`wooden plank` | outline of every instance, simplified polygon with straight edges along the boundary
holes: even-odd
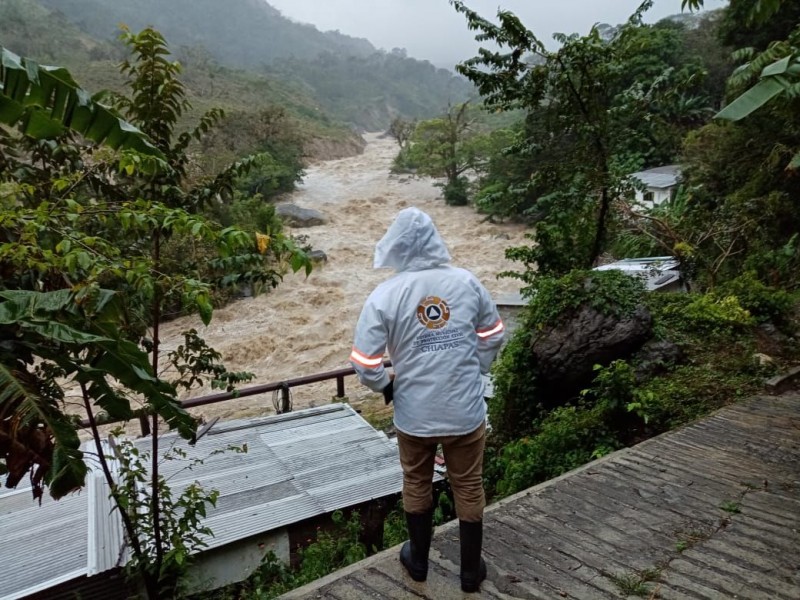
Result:
[[[423,600],[431,600],[436,597],[430,595],[428,586],[417,585],[407,576],[403,581],[399,581],[373,566],[352,574],[349,580],[357,582],[367,593],[366,597],[379,598],[389,600],[412,600],[416,598]]]
[[[742,477],[741,471],[733,468],[728,469],[719,464],[714,465],[713,470],[699,467],[692,463],[672,462],[660,455],[646,454],[643,459],[640,453],[631,454],[620,457],[626,460],[635,460],[644,464],[648,462],[661,468],[668,468],[688,479],[699,481],[704,485],[719,485],[732,484],[736,486],[753,485],[759,487],[764,485],[763,470],[761,473],[762,477],[748,481],[747,479]],[[784,492],[783,485],[767,482],[769,492],[779,498],[800,503],[800,495],[793,495],[789,492]]]
[[[529,586],[543,587],[550,590],[550,598],[564,597],[569,598],[614,598],[595,585],[587,584],[567,573],[560,570],[534,549],[521,548],[518,544],[508,541],[508,535],[501,538],[495,538],[490,546],[485,549],[486,561],[494,567],[499,567],[514,574],[519,579],[519,583],[525,583]],[[511,530],[507,529],[503,532],[509,534]]]
[[[788,600],[796,600],[797,587],[785,583],[780,579],[752,568],[752,564],[746,568],[730,560],[724,555],[710,551],[701,546],[682,552],[681,558],[700,568],[705,568],[716,577],[733,580],[741,585],[752,586],[756,589],[767,592],[773,592],[776,599],[781,598]],[[674,563],[670,563],[670,568],[674,568]]]
[[[543,539],[539,536],[515,535],[519,540],[511,539],[511,532],[517,533],[517,521],[512,518],[503,518],[503,514],[495,517],[495,528],[502,538],[512,545],[520,544],[527,552],[534,553],[542,562],[547,564],[555,571],[563,573],[565,577],[572,577],[586,585],[605,593],[597,593],[597,598],[615,598],[616,588],[607,580],[607,574],[593,567],[597,563],[593,559],[586,560],[586,555],[576,556],[566,550],[565,544],[557,537]]]
[[[606,497],[613,497],[620,513],[635,521],[644,522],[648,532],[656,532],[663,535],[669,527],[659,526],[659,524],[671,526],[675,524],[687,522],[708,522],[714,519],[708,513],[704,506],[697,506],[688,502],[684,502],[676,505],[664,501],[663,494],[659,488],[651,488],[647,490],[631,485],[630,474],[627,479],[623,475],[608,471],[602,478],[593,479],[584,489],[586,494],[600,493],[601,489]],[[622,487],[626,483],[628,487]]]
[[[663,481],[664,485],[672,487],[675,491],[670,497],[678,497],[684,504],[688,498],[696,502],[697,506],[706,506],[710,509],[718,509],[724,501],[735,501],[741,505],[746,503],[758,511],[764,524],[781,528],[785,527],[785,504],[777,506],[764,500],[766,494],[758,490],[749,491],[745,486],[733,487],[720,487],[712,493],[705,485],[682,486],[667,480],[664,473],[660,473],[658,477],[652,476],[654,480]],[[625,472],[629,479],[641,482],[647,479],[647,473],[631,469]],[[744,500],[739,499],[744,495]]]
[[[643,547],[640,551],[632,552],[629,542],[621,547],[612,543],[602,530],[596,534],[584,532],[583,527],[597,529],[595,522],[589,522],[589,525],[579,522],[572,516],[564,517],[568,520],[561,520],[562,513],[557,506],[555,511],[548,513],[538,510],[521,515],[516,512],[510,516],[516,524],[534,522],[535,529],[528,529],[529,533],[535,536],[539,528],[543,529],[557,537],[556,548],[570,552],[577,558],[596,567],[596,570],[606,576],[631,570],[637,571],[650,568],[664,559],[663,549],[656,548],[657,555],[653,555],[654,547]]]

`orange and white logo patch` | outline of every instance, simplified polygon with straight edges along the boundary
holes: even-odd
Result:
[[[446,325],[450,317],[450,309],[446,301],[436,296],[427,296],[419,305],[416,310],[416,315],[421,324],[427,328],[433,330],[442,328]]]

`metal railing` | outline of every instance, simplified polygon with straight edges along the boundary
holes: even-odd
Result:
[[[281,409],[286,408],[287,410],[279,410],[278,413],[287,412],[290,402],[290,389],[297,387],[336,379],[336,398],[345,398],[345,377],[356,375],[353,367],[286,380],[284,381],[251,386],[230,392],[222,392],[188,399],[181,402],[181,406],[186,409],[278,391],[281,391]],[[134,410],[134,417],[139,419],[142,435],[149,435],[151,431],[148,417],[150,413],[144,409]],[[100,425],[121,422],[121,419],[98,418],[96,424]],[[80,422],[81,427],[89,427],[89,422],[87,418]],[[384,366],[388,368],[392,366],[390,361],[385,361]]]

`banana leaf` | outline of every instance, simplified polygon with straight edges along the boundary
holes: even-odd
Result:
[[[94,99],[88,92],[80,87],[66,68],[41,65],[30,59],[20,57],[0,45],[0,123],[17,127],[23,134],[38,139],[49,139],[71,130],[95,142],[115,149],[135,151],[143,155],[165,160],[163,153],[154,146],[145,134]]]

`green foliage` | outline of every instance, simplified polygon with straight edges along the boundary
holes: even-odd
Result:
[[[494,396],[489,402],[489,420],[493,427],[486,453],[486,486],[490,495],[508,495],[560,474],[608,452],[694,420],[741,397],[756,393],[769,370],[752,359],[757,347],[756,321],[740,302],[736,292],[762,313],[791,314],[792,298],[784,292],[770,289],[747,274],[726,287],[706,294],[646,294],[640,281],[617,271],[578,271],[559,279],[540,276],[527,291],[531,302],[519,317],[520,324],[493,367]],[[533,337],[586,303],[623,316],[644,302],[651,309],[657,336],[677,343],[683,356],[674,364],[643,365],[638,356],[596,367],[592,385],[564,405],[554,406],[537,384],[536,363],[530,350]]]
[[[471,109],[467,102],[458,106],[451,106],[443,117],[418,123],[407,146],[401,149],[394,166],[396,171],[413,166],[419,174],[445,178],[444,183],[439,184],[443,189],[443,193],[446,203],[450,205],[467,205],[469,182],[464,173],[479,168],[485,159],[488,136],[476,127],[476,111]]]
[[[199,337],[195,328],[183,333],[185,342],[167,355],[168,360],[178,373],[179,377],[173,384],[177,387],[182,387],[188,390],[195,386],[202,386],[209,377],[212,389],[224,389],[229,392],[234,390],[236,385],[253,380],[253,374],[245,372],[229,372],[220,361],[221,354],[208,346],[204,340]]]
[[[744,263],[745,269],[756,271],[761,279],[773,285],[782,285],[789,289],[797,289],[800,285],[800,281],[797,276],[800,272],[800,234],[795,233],[784,244],[769,248],[765,248],[748,256]]]
[[[391,122],[388,129],[388,133],[394,137],[400,147],[401,151],[408,146],[415,129],[417,125],[416,121],[403,119],[402,117],[395,117]]]
[[[462,176],[452,181],[449,181],[442,186],[443,194],[446,204],[453,206],[463,206],[469,204],[469,181],[466,177]]]
[[[668,295],[651,299],[650,304],[657,307],[659,319],[658,326],[674,331],[690,334],[700,333],[706,335],[728,335],[740,332],[754,323],[750,313],[742,307],[736,296],[720,296],[716,294],[695,294]]]
[[[588,305],[597,310],[622,317],[629,316],[644,298],[645,287],[641,280],[630,276],[621,271],[611,269],[602,271],[589,271],[575,270],[560,278],[540,276],[526,282],[532,285],[523,289],[523,294],[530,298],[528,313],[531,323],[538,329],[557,323],[561,317],[584,305]]]
[[[215,506],[220,493],[216,490],[206,491],[197,481],[189,484],[176,495],[163,475],[158,475],[154,485],[145,485],[151,478],[151,456],[149,452],[141,452],[130,440],[123,440],[116,446],[116,456],[118,463],[118,480],[113,493],[119,509],[125,512],[142,548],[149,548],[147,552],[135,553],[125,567],[126,572],[133,578],[145,574],[156,583],[159,598],[182,598],[184,593],[182,579],[192,561],[193,555],[207,547],[213,531],[201,522],[206,518],[208,508]],[[186,460],[186,454],[180,449],[173,447],[162,460]],[[188,469],[203,463],[203,459],[195,459],[183,468]],[[159,556],[164,556],[162,561],[155,560]]]
[[[720,509],[731,514],[737,514],[741,512],[741,507],[740,503],[735,501],[727,500],[720,505]]]
[[[533,424],[530,435],[511,442],[504,446],[497,456],[487,456],[486,477],[490,487],[490,495],[506,496],[566,472],[618,448],[620,444],[611,433],[608,422],[613,409],[605,403],[600,403],[594,406],[579,405],[558,407]]]
[[[651,432],[666,431],[697,419],[736,400],[757,392],[762,386],[762,373],[754,366],[749,354],[740,355],[726,354],[724,348],[715,348],[718,356],[707,356],[707,363],[679,366],[660,376],[645,382],[635,389],[636,406],[631,409],[645,420]],[[735,347],[737,352],[746,352],[753,348]]]
[[[13,465],[11,484],[15,485],[28,470],[34,469],[34,497],[41,497],[45,483],[53,497],[59,498],[82,486],[86,470],[72,418],[64,409],[64,382],[70,381],[80,385],[87,406],[90,401],[112,418],[128,420],[131,416],[131,396],[141,394],[148,406],[188,438],[194,432],[194,422],[178,403],[174,388],[154,376],[147,354],[134,343],[124,338],[119,327],[123,315],[121,298],[112,291],[88,287],[77,293],[67,289],[49,292],[14,290],[0,292],[0,329],[5,340],[1,354],[4,376],[0,390],[0,411],[4,416],[2,423],[2,457],[7,465]],[[124,388],[117,390],[114,384],[121,384]]]
[[[278,559],[272,551],[265,555],[259,568],[246,582],[223,591],[225,600],[268,600],[320,578],[334,571],[365,558],[367,550],[359,540],[361,528],[359,514],[355,511],[347,519],[341,511],[335,511],[332,516],[334,526],[332,532],[318,528],[315,541],[298,551],[300,563],[298,570],[293,570]],[[219,597],[218,592],[214,592],[214,598]]]
[[[748,271],[739,276],[722,284],[712,291],[717,298],[736,297],[741,307],[745,310],[758,322],[770,322],[780,326],[785,325],[790,321],[792,311],[796,303],[796,298],[787,291],[766,285],[759,280],[754,271]]]
[[[750,313],[741,307],[738,300],[735,296],[729,296],[717,299],[707,295],[700,295],[684,307],[680,315],[685,321],[687,327],[694,327],[707,332],[712,332],[716,330],[734,329],[744,327],[753,323]],[[679,317],[674,314],[675,319]]]
[[[645,598],[649,597],[653,592],[649,583],[656,582],[660,579],[661,575],[660,569],[652,568],[632,573],[615,574],[610,576],[611,581],[618,587],[620,591],[625,597],[634,596]]]
[[[708,118],[707,101],[698,95],[703,74],[699,62],[682,54],[679,31],[669,25],[643,26],[642,13],[652,4],[646,1],[610,41],[604,40],[597,26],[584,36],[556,35],[560,48],[552,52],[510,12],[498,11],[498,25],[487,21],[458,1],[451,1],[457,11],[465,15],[470,29],[478,30],[477,40],[497,43],[499,50],[482,49],[480,55],[459,65],[456,69],[476,84],[488,106],[502,110],[520,109],[526,112],[525,120],[501,159],[492,163],[497,169],[484,180],[488,188],[479,194],[483,208],[500,215],[513,210],[536,221],[535,243],[527,255],[542,273],[559,275],[575,268],[589,268],[607,248],[615,216],[613,200],[626,194],[626,175],[638,168],[673,160],[684,132]]]
[[[249,197],[239,194],[231,204],[227,206],[227,210],[220,216],[223,224],[236,226],[249,231],[262,233],[271,236],[280,234],[283,226],[282,222],[275,212],[275,206],[266,202],[259,194]]]
[[[141,154],[158,158],[164,157],[142,133],[101,104],[91,99],[89,93],[80,88],[66,69],[39,65],[30,59],[21,58],[6,48],[0,47],[0,123],[16,127],[25,135],[35,139],[55,138],[69,130],[79,133],[88,139],[114,148],[135,150]]]
[[[562,278],[539,276],[523,292],[531,299],[519,318],[519,325],[492,368],[494,395],[488,404],[489,418],[493,428],[493,438],[499,443],[529,434],[535,420],[541,417],[543,400],[536,384],[536,365],[531,350],[533,336],[550,326],[557,325],[566,315],[573,314],[579,307],[587,305],[601,311],[622,317],[630,315],[642,301],[645,293],[642,282],[619,271],[574,271]]]
[[[82,120],[81,105],[70,106],[73,96],[93,110],[95,106],[64,69],[45,69],[61,78],[55,84],[28,62],[24,74],[4,56],[4,95],[33,107],[32,120],[43,105],[28,100],[39,95],[54,105],[48,116],[70,129],[34,130],[25,119],[0,135],[3,160],[0,164],[0,332],[3,342],[0,351],[0,460],[10,475],[7,482],[15,486],[26,472],[32,472],[35,496],[41,496],[45,484],[56,499],[82,486],[86,469],[65,399],[67,387],[79,390],[92,432],[99,444],[98,419],[127,420],[134,416],[134,405],[152,419],[153,443],[149,484],[132,496],[115,492],[133,557],[129,570],[141,578],[150,599],[174,593],[181,567],[206,531],[199,523],[210,497],[192,486],[180,497],[173,497],[158,473],[158,430],[162,421],[188,439],[194,435],[196,424],[177,399],[177,390],[206,382],[228,389],[250,377],[245,373],[230,373],[219,362],[219,355],[192,332],[171,356],[178,378],[172,382],[161,379],[160,326],[166,313],[195,312],[206,325],[212,320],[214,294],[244,284],[278,284],[285,270],[310,269],[310,260],[292,241],[273,229],[271,235],[222,226],[201,214],[203,207],[232,196],[234,180],[246,174],[257,158],[243,158],[211,177],[189,179],[189,145],[199,142],[223,114],[210,109],[195,127],[179,135],[175,129],[187,105],[178,65],[170,59],[163,37],[151,28],[136,34],[125,31],[123,38],[133,57],[121,67],[129,77],[130,97],[114,96],[115,105],[156,143],[148,155],[127,149],[120,153],[72,140],[75,132],[94,136],[112,148],[137,145],[130,140],[148,138],[115,116],[106,124],[103,111],[92,113],[112,137],[96,136]],[[141,496],[144,503],[128,515],[125,507]],[[101,461],[110,487],[117,489],[106,461]],[[131,139],[118,137],[114,123],[120,123]],[[149,521],[137,516],[146,505]],[[144,462],[131,466],[139,474]]]

